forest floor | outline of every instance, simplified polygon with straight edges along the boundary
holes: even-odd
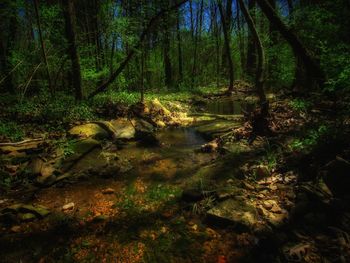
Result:
[[[144,105],[136,104],[129,108],[123,116],[106,121],[74,122],[64,131],[49,131],[46,138],[30,138],[22,143],[4,142],[0,144],[1,158],[1,174],[11,179],[8,184],[2,183],[0,197],[0,246],[1,262],[258,262],[350,262],[350,217],[348,189],[350,184],[349,118],[342,110],[348,107],[348,103],[339,104],[321,98],[307,103],[303,100],[291,100],[283,94],[270,94],[270,134],[259,136],[249,144],[252,137],[251,118],[256,99],[249,85],[236,84],[239,92],[231,96],[220,94],[209,94],[177,101],[151,100]],[[34,126],[33,134],[40,134],[42,127]]]

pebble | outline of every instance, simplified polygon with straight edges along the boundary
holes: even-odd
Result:
[[[73,210],[75,205],[72,201],[71,203],[65,204],[62,208],[63,211],[72,210]]]

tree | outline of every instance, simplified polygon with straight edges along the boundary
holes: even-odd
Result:
[[[322,87],[326,80],[326,77],[324,72],[321,68],[318,62],[316,61],[308,50],[296,35],[285,25],[281,19],[266,0],[256,0],[260,7],[263,12],[270,22],[270,23],[274,24],[276,28],[285,39],[289,43],[293,50],[295,55],[303,62],[306,72],[307,72],[308,82],[313,86],[314,83]]]
[[[44,40],[43,40],[41,24],[40,17],[39,13],[38,0],[35,0],[33,1],[34,5],[36,18],[38,29],[40,43],[45,66],[47,75],[49,89],[52,93],[53,92],[52,87],[52,83],[51,79],[49,66],[48,62],[47,57]]]
[[[257,58],[255,41],[252,33],[251,30],[248,30],[248,46],[247,50],[246,67],[245,67],[247,74],[249,77],[253,76],[255,71]],[[254,22],[255,18],[255,0],[249,0],[248,3],[249,13],[250,13],[253,20]]]
[[[141,46],[147,35],[151,32],[153,28],[162,17],[169,12],[173,11],[180,7],[187,2],[189,1],[187,0],[182,0],[169,7],[170,8],[160,10],[156,15],[151,18],[146,26],[142,32],[137,43],[134,47],[134,48],[130,50],[124,59],[120,64],[118,68],[110,75],[108,79],[99,86],[98,86],[96,90],[89,95],[89,99],[100,93],[106,90],[111,83],[116,79],[128,64],[135,54],[136,50],[138,50]]]
[[[234,73],[233,64],[231,53],[230,40],[230,36],[229,36],[227,20],[228,18],[226,19],[224,14],[223,7],[221,0],[219,0],[218,3],[219,10],[221,17],[222,24],[224,36],[225,48],[227,56],[227,60],[229,68],[229,85],[228,92],[233,92]]]
[[[62,2],[65,16],[66,28],[66,36],[68,44],[68,53],[70,57],[71,63],[71,69],[73,88],[74,86],[76,100],[82,100],[83,98],[82,82],[81,78],[80,61],[79,55],[77,50],[76,37],[76,27],[74,11],[74,3],[70,0],[63,0]]]
[[[263,117],[266,117],[268,113],[268,104],[264,90],[264,85],[265,79],[264,75],[265,65],[265,55],[263,45],[256,28],[253,20],[250,14],[243,1],[244,0],[238,0],[240,7],[245,18],[247,22],[249,29],[252,33],[254,38],[257,49],[258,57],[258,61],[257,65],[256,72],[255,84],[260,103],[261,113]]]

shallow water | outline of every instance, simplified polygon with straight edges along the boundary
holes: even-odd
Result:
[[[253,106],[254,105],[235,99],[237,98],[219,98],[221,99],[216,99],[211,101],[207,104],[206,111],[207,112],[212,114],[225,115],[230,115],[243,114],[244,112],[248,112],[252,110]]]

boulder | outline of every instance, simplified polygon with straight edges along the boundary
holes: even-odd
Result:
[[[103,122],[110,125],[113,132],[113,135],[112,135],[114,139],[128,139],[126,140],[133,139],[135,136],[135,128],[132,122],[132,121],[129,120],[125,118],[120,118],[120,119],[109,121],[111,122]]]
[[[142,143],[148,145],[159,145],[159,142],[155,134],[155,129],[153,125],[146,121],[142,119],[137,119],[136,121],[135,119],[136,138],[140,140],[141,140]]]
[[[74,127],[67,132],[72,136],[80,138],[86,138],[91,137],[97,139],[105,139],[109,138],[110,135],[109,134],[106,130],[96,123],[86,123],[88,124],[79,125]]]
[[[229,224],[237,227],[244,231],[252,229],[258,224],[257,212],[255,208],[250,204],[242,200],[238,200],[231,198],[233,199],[228,199],[220,203],[208,211],[207,214],[208,219],[214,224],[225,225]]]

